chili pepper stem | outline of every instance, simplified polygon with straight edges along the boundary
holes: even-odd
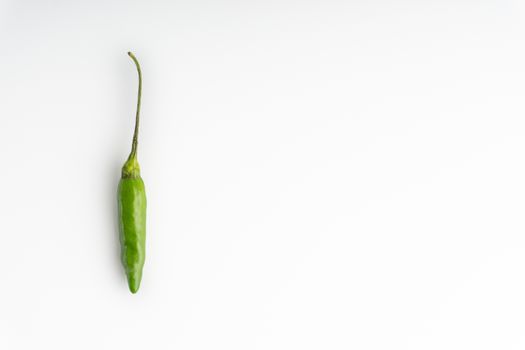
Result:
[[[138,90],[138,94],[136,114],[135,125],[132,143],[132,148],[129,159],[136,157],[138,142],[139,127],[140,117],[141,97],[142,85],[142,75],[140,65],[137,59],[132,52],[128,52],[128,54],[135,64],[138,74],[139,81]]]
[[[139,164],[137,160],[137,154],[138,140],[140,117],[141,98],[142,86],[142,75],[140,65],[137,59],[132,52],[127,52],[133,61],[137,69],[139,81],[138,90],[138,94],[136,114],[135,125],[132,143],[132,148],[128,158],[122,169],[122,178],[135,178],[140,176],[140,169]]]

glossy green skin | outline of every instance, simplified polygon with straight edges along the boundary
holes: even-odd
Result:
[[[129,159],[123,167],[122,176],[118,188],[119,229],[120,233],[121,251],[121,258],[127,277],[129,288],[132,293],[136,293],[140,286],[145,258],[146,220],[146,207],[147,205],[144,182],[140,176],[140,172],[136,159]]]

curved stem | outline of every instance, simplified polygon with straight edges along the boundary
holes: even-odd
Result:
[[[141,100],[142,82],[142,75],[140,65],[137,59],[132,52],[128,52],[128,54],[134,62],[136,66],[138,74],[139,79],[138,92],[138,96],[136,114],[135,127],[133,136],[132,147],[130,158],[135,157],[137,152],[138,138],[139,129],[140,113]]]

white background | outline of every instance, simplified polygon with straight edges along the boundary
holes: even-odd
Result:
[[[0,349],[416,349],[524,349],[525,340],[525,3],[507,0],[463,1],[320,1],[13,1],[0,0],[0,277]],[[116,189],[122,165],[130,150],[138,77],[126,51],[133,50],[143,65],[144,87],[139,156],[148,196],[147,260],[139,294],[129,294],[120,262],[116,214]]]

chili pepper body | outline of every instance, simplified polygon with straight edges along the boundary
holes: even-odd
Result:
[[[144,183],[140,175],[140,168],[137,158],[138,131],[142,81],[140,66],[134,55],[129,52],[128,55],[134,60],[139,76],[139,87],[136,119],[131,152],[122,169],[122,174],[117,193],[118,201],[119,227],[119,235],[121,246],[121,259],[127,278],[129,288],[132,293],[136,293],[140,286],[145,259],[146,229],[146,210],[147,204]]]
[[[123,175],[119,183],[118,190],[119,225],[121,249],[121,258],[126,274],[130,291],[135,294],[138,291],[142,277],[142,273],[145,260],[146,220],[146,209],[147,205],[144,182],[139,174],[132,175],[126,174],[124,165],[123,171]]]

